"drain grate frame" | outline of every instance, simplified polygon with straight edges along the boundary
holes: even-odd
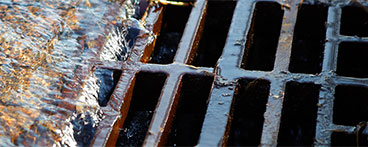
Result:
[[[231,113],[237,82],[241,79],[262,79],[270,82],[270,89],[265,114],[260,145],[267,146],[273,146],[277,144],[286,87],[287,82],[309,83],[322,86],[319,92],[316,130],[314,141],[314,145],[331,145],[331,136],[333,132],[344,132],[348,134],[355,134],[359,130],[357,126],[351,126],[337,125],[333,123],[333,112],[335,88],[339,85],[356,85],[368,87],[368,79],[362,78],[340,76],[336,74],[338,63],[338,47],[341,42],[368,42],[368,38],[351,36],[346,36],[339,34],[342,10],[344,6],[349,5],[348,0],[342,0],[330,2],[326,0],[305,0],[302,4],[317,5],[321,3],[328,6],[328,10],[326,26],[326,40],[323,55],[322,68],[319,74],[289,73],[289,66],[295,26],[297,18],[298,10],[301,5],[299,1],[291,0],[238,0],[234,12],[232,21],[223,52],[215,68],[187,66],[198,47],[205,19],[208,0],[197,0],[193,8],[187,23],[173,63],[165,65],[147,63],[155,44],[145,45],[147,38],[143,37],[137,39],[130,59],[125,62],[114,62],[100,61],[95,68],[102,68],[118,70],[122,70],[122,75],[106,107],[102,107],[105,117],[98,127],[92,145],[96,146],[115,145],[119,131],[119,127],[123,125],[130,103],[136,73],[141,72],[166,73],[167,77],[143,145],[148,146],[164,145],[170,129],[178,100],[181,83],[181,77],[185,74],[189,74],[205,76],[214,76],[215,80],[210,95],[208,106],[199,140],[199,146],[223,146],[227,144],[228,136],[232,119]],[[272,71],[247,70],[240,67],[243,59],[248,33],[251,27],[252,17],[257,2],[277,2],[284,11],[280,34],[276,51],[274,66]],[[152,4],[145,17],[146,25],[155,34],[159,34],[161,26],[163,6]],[[368,5],[364,0],[357,0],[364,5]]]

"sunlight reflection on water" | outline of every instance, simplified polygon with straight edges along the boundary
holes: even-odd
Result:
[[[92,75],[88,76],[78,73],[78,70],[89,67],[89,59],[98,59],[112,29],[123,21],[130,19],[134,15],[135,3],[122,0],[52,0],[48,1],[32,0],[1,0],[0,5],[0,146],[27,145],[41,145],[45,146],[56,145],[88,145],[95,127],[102,116],[99,110],[98,99],[98,86],[96,76]],[[91,133],[86,136],[80,133],[87,130]],[[82,93],[87,89],[88,93]]]

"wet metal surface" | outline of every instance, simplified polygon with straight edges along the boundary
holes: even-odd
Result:
[[[258,0],[252,2],[238,0],[232,23],[225,47],[216,69],[216,78],[214,88],[211,95],[199,142],[199,146],[221,146],[227,144],[229,127],[231,126],[232,120],[231,114],[233,100],[234,90],[238,79],[264,79],[271,82],[270,92],[264,117],[264,122],[260,146],[276,146],[278,142],[278,137],[280,124],[281,114],[285,92],[285,85],[287,82],[294,81],[302,83],[312,83],[322,86],[319,95],[316,129],[315,137],[313,141],[315,145],[331,145],[331,133],[336,131],[338,132],[353,133],[357,131],[356,126],[348,126],[336,125],[332,123],[334,91],[336,85],[346,84],[353,85],[368,86],[368,80],[359,78],[336,76],[336,70],[338,43],[345,41],[366,41],[368,38],[355,38],[339,35],[338,31],[340,26],[341,7],[350,3],[347,1],[304,1],[304,4],[320,4],[321,2],[329,6],[328,17],[326,24],[327,28],[326,33],[326,42],[322,66],[322,72],[318,74],[289,73],[288,69],[291,52],[291,47],[293,39],[294,27],[296,23],[299,4],[299,1],[283,1],[274,1],[282,5],[284,12],[283,21],[276,56],[274,69],[270,72],[258,71],[254,71],[239,69],[240,62],[244,51],[247,33],[251,27],[251,17],[255,4]],[[365,4],[365,1],[358,1]]]
[[[334,109],[335,98],[344,98],[343,85],[352,85],[350,91],[362,92],[358,97],[364,97],[364,91],[368,86],[368,82],[363,73],[357,77],[341,64],[338,52],[343,42],[368,42],[363,31],[355,36],[347,36],[345,27],[340,35],[341,27],[356,25],[365,29],[365,25],[357,25],[342,18],[342,13],[355,14],[354,9],[343,9],[347,5],[367,9],[368,3],[364,0],[238,0],[236,4],[224,49],[214,68],[190,66],[199,53],[198,49],[206,21],[211,1],[200,0],[177,7],[190,7],[191,11],[180,40],[176,33],[173,40],[178,46],[165,46],[176,50],[169,53],[170,61],[149,63],[156,47],[165,52],[165,48],[156,44],[162,32],[165,7],[173,2],[159,1],[142,2],[137,9],[135,1],[106,1],[82,0],[56,3],[25,1],[19,2],[1,1],[0,9],[5,11],[0,14],[2,29],[0,60],[0,93],[0,126],[0,141],[2,145],[37,145],[50,146],[54,144],[60,145],[103,146],[130,145],[161,146],[170,144],[173,131],[175,136],[175,117],[180,106],[182,92],[188,90],[189,85],[183,86],[183,77],[190,76],[206,77],[209,90],[209,98],[206,104],[204,120],[200,118],[203,122],[198,140],[191,140],[191,144],[198,142],[198,146],[248,145],[238,137],[256,136],[251,145],[271,146],[282,145],[290,138],[293,145],[316,145],[320,146],[339,145],[339,142],[331,143],[331,138],[344,138],[344,135],[367,135],[367,119],[354,115],[355,120],[341,121],[343,116],[335,116]],[[304,19],[298,13],[305,4],[328,7],[327,19],[323,18],[318,22],[325,22],[326,39],[318,43],[323,44],[323,61],[315,61],[320,70],[302,72],[290,70],[294,41],[303,41],[294,35],[298,18]],[[248,67],[248,54],[252,49],[252,43],[257,41],[254,33],[258,33],[254,26],[255,17],[262,17],[263,13],[256,14],[257,3],[264,8],[268,8],[268,4],[282,16],[281,21],[262,25],[281,25],[280,34],[276,33],[272,34],[277,42],[276,50],[274,59],[267,68]],[[136,86],[143,83],[137,76],[142,73],[166,75],[155,107],[149,110],[140,111],[135,109],[136,102],[132,99]],[[306,132],[297,123],[295,128],[282,126],[290,120],[281,117],[295,114],[293,107],[298,106],[296,94],[303,85],[314,91],[312,103],[308,98],[301,98],[308,102],[311,118],[317,117],[316,123],[306,124],[316,131]],[[37,31],[31,29],[35,24],[31,21],[43,18],[46,22],[38,24],[42,31]],[[250,58],[257,63],[264,63],[261,57],[263,53],[256,53]],[[286,136],[295,129],[298,133],[294,139]],[[57,14],[63,17],[47,17],[46,13]],[[16,42],[20,40],[33,49],[29,49]],[[30,21],[19,25],[11,21],[25,22],[24,18]],[[251,128],[256,134],[242,131]],[[243,121],[250,115],[254,120]],[[295,85],[290,93],[288,85]],[[244,111],[253,111],[257,113],[239,113]],[[358,110],[366,112],[366,109],[355,109],[350,112]],[[92,20],[100,25],[90,24]],[[364,49],[364,44],[358,44]],[[361,68],[367,68],[363,63]],[[304,143],[300,138],[306,138]],[[203,97],[206,101],[206,92]],[[250,126],[243,127],[244,123]],[[140,136],[129,137],[136,134]]]
[[[181,54],[176,54],[174,63],[166,65],[154,64],[147,63],[154,47],[153,44],[155,40],[152,40],[153,34],[157,35],[160,31],[162,18],[162,14],[164,6],[151,3],[146,17],[142,18],[145,23],[145,27],[148,33],[142,32],[137,39],[131,54],[128,60],[124,62],[101,62],[96,68],[117,69],[121,66],[122,75],[112,96],[106,107],[102,107],[104,114],[104,118],[100,123],[93,141],[93,146],[115,145],[118,136],[120,131],[118,127],[122,127],[128,112],[135,80],[135,74],[141,71],[145,72],[162,73],[167,74],[167,78],[151,121],[145,141],[142,145],[147,146],[151,146],[164,145],[170,128],[177,103],[178,94],[181,84],[181,78],[184,74],[203,75],[212,75],[213,69],[211,68],[199,68],[184,64],[188,56],[182,56],[182,52],[189,55],[191,48],[184,48],[184,45],[179,45],[178,52]],[[181,42],[191,46],[194,46],[192,45],[196,38],[195,33],[188,33],[189,29],[192,32],[198,32],[199,26],[197,25],[189,25],[192,27],[187,27],[183,36],[183,38],[192,38],[192,43]],[[196,2],[196,4],[192,11],[201,12],[201,10],[206,7],[206,1],[202,0]],[[188,21],[196,24],[200,24],[201,19],[198,19],[198,14],[192,13]]]
[[[316,131],[298,134],[291,143],[295,145],[331,145],[331,132],[344,132],[348,134],[353,134],[357,132],[364,132],[362,123],[351,126],[336,125],[332,122],[333,112],[334,90],[337,85],[357,85],[367,87],[368,83],[366,79],[351,77],[345,77],[336,75],[338,44],[343,41],[366,42],[367,38],[356,37],[339,35],[341,9],[346,5],[352,4],[347,0],[336,1],[320,0],[304,0],[302,6],[301,1],[287,0],[237,0],[236,6],[225,46],[215,68],[196,67],[190,65],[197,50],[206,17],[208,5],[206,0],[199,0],[194,4],[175,57],[173,63],[164,65],[147,63],[154,47],[153,42],[147,44],[141,43],[151,39],[146,34],[138,38],[131,57],[127,62],[104,62],[98,67],[102,68],[117,69],[122,66],[123,74],[106,108],[103,108],[106,116],[97,131],[93,145],[114,145],[119,129],[123,124],[128,110],[136,73],[140,71],[167,74],[167,78],[153,116],[143,146],[150,146],[165,145],[167,141],[175,114],[181,87],[181,79],[183,74],[209,75],[215,76],[215,80],[211,90],[208,105],[198,143],[199,146],[215,146],[234,145],[234,142],[228,143],[231,128],[234,115],[235,95],[238,95],[238,88],[239,80],[255,79],[249,83],[254,83],[258,80],[263,80],[269,82],[269,91],[264,114],[260,111],[264,121],[261,125],[260,141],[253,144],[264,146],[274,146],[285,143],[283,136],[279,139],[280,126],[286,89],[286,85],[291,82],[295,85],[309,85],[318,95],[307,109],[318,114],[311,114],[310,118],[317,117],[316,124],[312,123],[307,125]],[[324,44],[323,61],[316,61],[317,67],[320,63],[323,70],[318,74],[307,74],[315,71],[309,71],[305,73],[289,73],[289,67],[294,38],[294,28],[297,22],[299,8],[305,5],[322,5],[328,7],[328,16],[326,21],[321,18],[321,22],[326,22],[326,41],[322,40]],[[259,2],[277,4],[283,12],[280,33],[276,50],[273,69],[269,71],[253,70],[242,67],[243,57],[248,46],[249,33],[253,29],[252,23],[255,6]],[[163,5],[151,5],[147,16],[142,20],[146,22],[146,29],[154,34],[160,33]],[[289,101],[285,107],[294,107]],[[305,137],[306,142],[299,139]],[[284,129],[293,129],[284,126]],[[284,115],[294,114],[289,112]],[[358,1],[365,5],[364,1]],[[293,104],[296,100],[290,100]],[[291,108],[285,109],[286,112]],[[314,104],[315,100],[319,102]],[[306,128],[298,128],[302,130]]]

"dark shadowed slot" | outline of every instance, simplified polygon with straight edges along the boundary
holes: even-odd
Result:
[[[161,93],[161,91],[166,79],[166,75],[159,73],[148,73],[142,72],[137,74],[131,102],[128,114],[125,120],[124,125],[120,132],[118,140],[116,146],[140,146],[142,145],[149,127],[152,116]]]
[[[122,73],[120,70],[99,69],[98,69],[96,69],[94,73],[98,79],[97,83],[99,84],[98,101],[99,105],[103,107],[106,106],[117,84]]]
[[[278,146],[312,146],[315,133],[317,113],[317,106],[320,86],[308,83],[289,82],[286,86],[285,98],[284,98],[282,114],[281,118],[280,131],[278,137]]]
[[[368,76],[368,43],[350,42],[342,42],[339,46],[338,54],[337,69],[337,74],[343,76],[352,77],[363,78],[367,78]]]
[[[335,124],[342,125],[356,126],[358,124],[363,121],[368,121],[368,87],[364,87],[344,85],[340,85],[336,87],[335,92],[335,96],[333,112],[333,121]]]
[[[365,7],[361,5],[362,4],[356,2],[351,6],[346,6],[342,8],[341,22],[340,29],[340,33],[343,35],[353,36],[366,37],[368,36],[368,7]]]
[[[203,32],[196,55],[192,63],[192,65],[204,67],[213,67],[216,65],[217,61],[221,55],[224,47],[228,32],[231,22],[234,10],[236,5],[236,1],[209,1],[208,4],[207,13]]]
[[[209,76],[205,76],[183,75],[183,84],[181,88],[181,92],[177,109],[171,130],[170,134],[168,139],[167,146],[193,146],[197,145],[204,118],[207,108],[207,102],[212,85],[213,77]]]
[[[328,7],[325,5],[309,5],[303,4],[298,12],[296,26],[295,26],[290,63],[289,68],[290,72],[297,73],[304,73],[315,74],[321,72],[323,56],[324,45],[325,41],[326,27],[325,25],[327,20]]]
[[[72,117],[71,122],[73,125],[73,132],[74,138],[77,143],[77,146],[90,146],[91,141],[93,138],[95,134],[97,126],[92,114],[92,116],[88,111],[87,113],[79,114],[77,115]],[[37,131],[42,130],[46,130],[46,128],[42,125],[37,124],[37,125],[31,127],[36,127]]]
[[[161,31],[157,39],[155,47],[153,53],[152,52],[150,63],[164,64],[168,64],[173,62],[174,57],[179,44],[186,25],[188,19],[192,8],[192,6],[184,6],[166,5],[164,9],[163,15],[162,26]]]
[[[233,118],[230,130],[230,132],[227,146],[259,146],[260,142],[264,120],[264,113],[266,109],[266,104],[268,100],[270,84],[270,82],[263,80],[252,80],[244,79],[239,81],[236,91],[235,100],[233,106]]]
[[[254,70],[271,71],[273,68],[275,60],[275,56],[279,38],[283,15],[284,11],[280,8],[282,8],[278,3],[270,2],[257,2],[253,15],[251,27],[248,33],[247,41],[245,51],[243,58],[241,67],[247,70]]]
[[[368,135],[364,135],[359,133],[357,134],[348,134],[341,132],[333,132],[331,138],[331,146],[368,146]]]

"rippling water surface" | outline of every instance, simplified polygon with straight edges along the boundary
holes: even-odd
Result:
[[[109,38],[111,30],[132,16],[134,12],[135,1],[113,0],[0,0],[0,146],[29,145],[41,145],[45,146],[56,145],[88,145],[94,133],[93,129],[102,117],[99,111],[98,96],[99,82],[97,76],[90,74],[86,76],[78,72],[78,70],[90,67],[90,60],[99,59],[105,44]],[[124,51],[127,49],[119,49]]]

